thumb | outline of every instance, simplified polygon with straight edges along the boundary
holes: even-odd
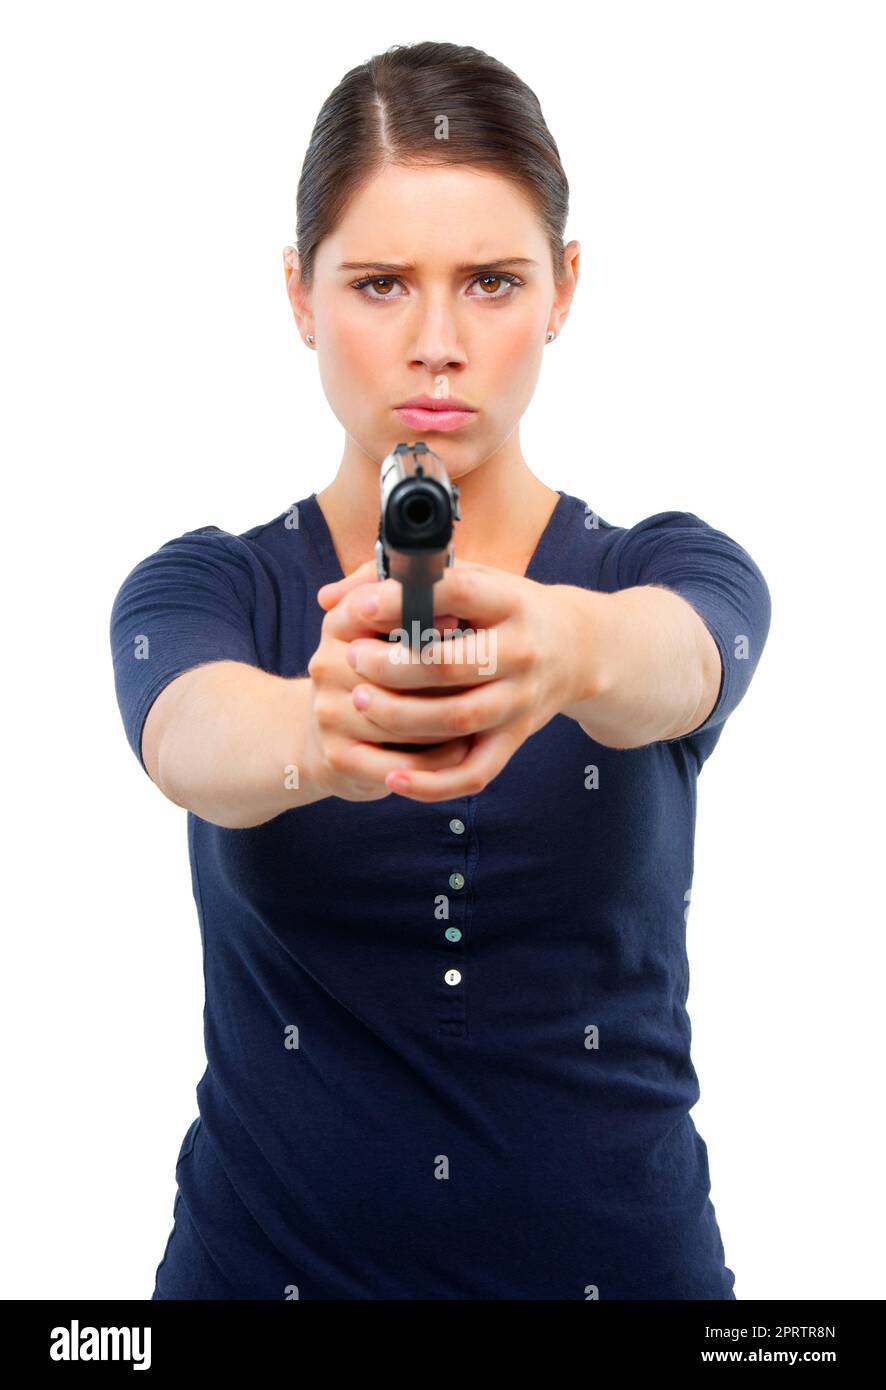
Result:
[[[317,602],[323,609],[327,611],[334,607],[346,594],[359,585],[378,580],[375,558],[363,563],[355,570],[340,580],[321,586],[317,592]]]

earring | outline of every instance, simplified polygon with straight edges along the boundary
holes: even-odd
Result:
[[[315,341],[314,335],[308,334],[306,341],[313,345]]]
[[[554,331],[549,330],[546,335],[546,341],[550,342],[554,339],[555,335]]]

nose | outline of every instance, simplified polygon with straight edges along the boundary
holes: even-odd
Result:
[[[434,374],[451,365],[463,365],[467,359],[459,317],[449,298],[441,294],[428,297],[422,305],[417,306],[415,320],[411,326],[413,334],[410,351],[412,360],[423,365]]]

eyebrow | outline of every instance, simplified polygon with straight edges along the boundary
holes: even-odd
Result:
[[[395,274],[413,272],[416,268],[414,264],[401,264],[378,262],[346,262],[339,265],[338,270],[353,270],[360,271],[371,270],[386,274]],[[478,264],[460,264],[454,267],[457,272],[464,273],[484,271],[496,266],[506,264],[510,265],[533,266],[537,264],[533,259],[505,256]]]

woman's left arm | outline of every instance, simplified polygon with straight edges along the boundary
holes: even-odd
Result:
[[[586,732],[599,743],[616,748],[631,748],[680,737],[702,725],[714,708],[721,685],[722,661],[715,639],[691,604],[674,591],[654,585],[642,585],[607,594],[569,586],[555,586],[555,601],[573,606],[572,626],[577,638],[573,655],[579,687],[588,693],[558,711],[575,718]]]

